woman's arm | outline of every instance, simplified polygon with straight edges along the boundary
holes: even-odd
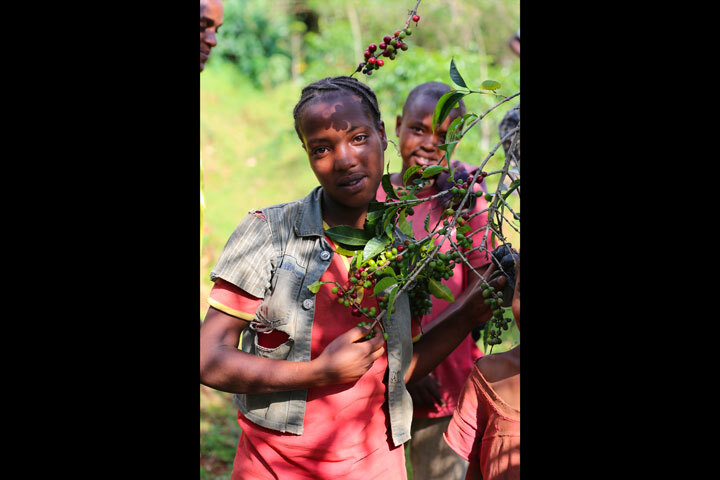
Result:
[[[384,338],[378,325],[374,339],[358,343],[354,343],[368,334],[368,329],[361,327],[354,327],[331,342],[317,358],[308,362],[297,362],[264,358],[249,354],[238,349],[240,334],[249,322],[239,319],[214,308],[210,307],[200,330],[200,383],[215,389],[231,393],[250,393],[254,394],[303,389],[331,384],[348,383],[359,379],[384,352]]]
[[[405,383],[408,384],[423,377],[429,373],[456,348],[475,326],[489,320],[492,315],[492,309],[484,303],[482,295],[482,282],[475,282],[464,291],[433,323],[433,328],[423,335],[413,346],[413,357],[409,368],[405,376]],[[489,283],[497,290],[501,290],[506,281],[505,276],[500,276]],[[485,278],[489,278],[495,268],[493,263],[485,272]]]

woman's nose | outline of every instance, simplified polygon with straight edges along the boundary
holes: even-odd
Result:
[[[341,170],[345,170],[358,163],[353,150],[350,146],[343,144],[336,147],[335,164],[335,168]]]

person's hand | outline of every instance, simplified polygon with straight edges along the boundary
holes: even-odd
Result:
[[[461,293],[456,300],[460,308],[474,319],[475,324],[483,323],[489,319],[492,314],[492,310],[490,306],[485,303],[485,297],[482,296],[482,292],[484,283],[480,281],[476,281],[472,286]],[[492,261],[483,275],[489,285],[499,292],[506,285],[507,279],[502,275],[493,277],[493,273],[498,269]]]
[[[320,385],[348,383],[356,381],[371,368],[375,360],[383,355],[385,340],[379,323],[374,327],[375,335],[371,340],[363,340],[371,331],[366,327],[354,327],[332,341],[317,358],[313,360],[317,369]]]
[[[435,377],[431,374],[430,374],[407,386],[407,389],[412,398],[414,406],[425,407],[432,407],[436,405],[444,407],[445,403],[438,389],[439,383]]]

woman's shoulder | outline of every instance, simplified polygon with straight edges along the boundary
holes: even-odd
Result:
[[[520,365],[519,354],[519,346],[506,352],[489,355],[484,355],[476,360],[475,365],[484,378],[490,383],[495,383],[503,380],[515,375],[519,374]]]

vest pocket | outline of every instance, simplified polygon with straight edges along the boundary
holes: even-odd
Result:
[[[282,265],[276,270],[272,278],[270,291],[256,313],[255,328],[259,332],[277,329],[284,331],[291,337],[295,334],[294,329],[290,327],[292,317],[295,312],[297,300],[303,277],[293,267],[292,262],[288,262],[286,258]],[[284,325],[291,328],[282,328]]]
[[[282,360],[286,360],[294,344],[294,339],[290,338],[287,341],[276,347],[270,348],[259,345],[258,340],[260,334],[255,336],[254,345],[257,356],[274,359]]]

